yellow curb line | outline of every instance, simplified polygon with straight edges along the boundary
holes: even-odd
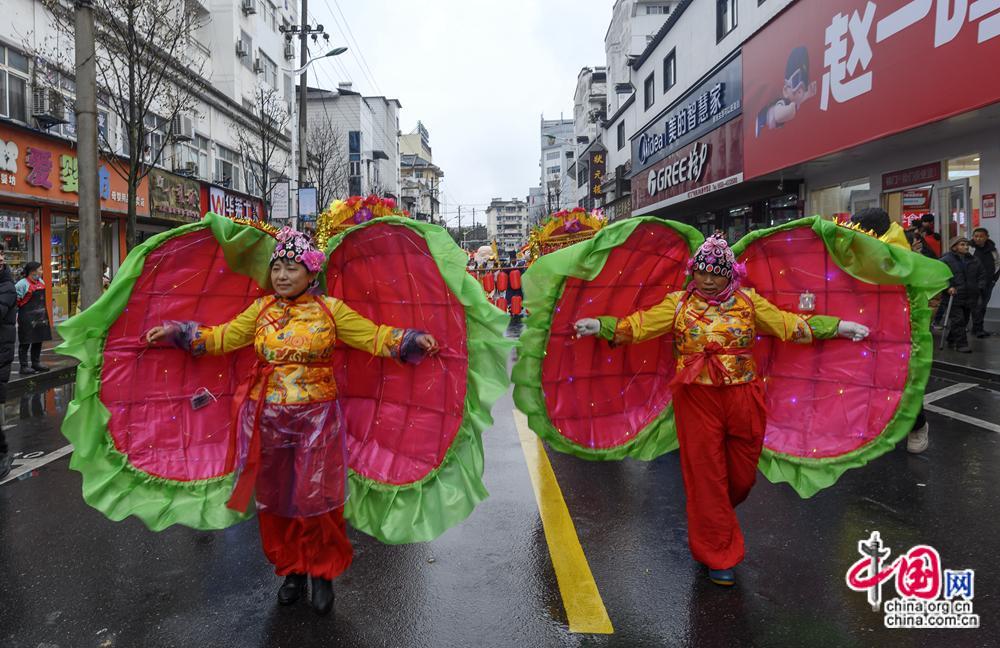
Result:
[[[530,431],[526,417],[516,409],[513,414],[536,498],[550,555],[569,623],[569,632],[578,633],[611,634],[614,630],[588,564],[566,504],[546,453],[539,438]]]

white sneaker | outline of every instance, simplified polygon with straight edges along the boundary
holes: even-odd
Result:
[[[922,427],[911,431],[908,435],[907,440],[907,451],[911,453],[918,454],[924,452],[927,448],[929,444],[929,437],[928,435],[929,427],[926,422]]]

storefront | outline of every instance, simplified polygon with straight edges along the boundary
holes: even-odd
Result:
[[[149,172],[149,217],[136,219],[136,244],[141,243],[151,237],[175,227],[200,220],[203,214],[200,183],[196,180],[176,175],[163,170],[154,168]]]
[[[8,252],[7,261],[16,274],[29,260],[41,263],[43,277],[50,290],[50,317],[53,322],[61,321],[78,311],[81,260],[79,248],[78,195],[78,164],[73,143],[41,132],[6,124],[0,124],[0,235]],[[127,213],[127,183],[103,160],[98,170],[102,226],[102,269],[111,276],[117,271],[125,252],[125,217]],[[137,210],[140,215],[148,216],[148,187],[145,180],[139,188]]]
[[[264,213],[264,202],[260,199],[216,185],[201,182],[201,196],[202,214],[209,211],[231,218],[236,218],[252,220],[265,220]]]
[[[781,223],[801,216],[803,203],[797,182],[745,182],[743,166],[742,60],[738,51],[682,98],[647,125],[632,140],[631,202],[634,215],[654,215],[690,224],[707,235],[722,230],[731,241],[751,230]]]
[[[954,3],[947,11],[933,10],[929,2],[838,0],[830,2],[796,2],[744,45],[743,58],[748,82],[744,92],[746,114],[757,117],[743,122],[745,177],[762,181],[794,178],[803,180],[806,212],[840,219],[866,207],[883,207],[893,220],[906,226],[924,214],[933,214],[945,250],[956,236],[969,236],[975,227],[985,227],[993,240],[1000,237],[995,205],[1000,188],[1000,141],[995,136],[1000,115],[1000,78],[994,67],[1000,56],[1000,16],[985,15],[966,3]]]

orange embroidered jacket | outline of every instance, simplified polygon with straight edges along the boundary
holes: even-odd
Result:
[[[796,343],[810,343],[814,339],[834,338],[840,320],[834,317],[815,315],[805,317],[781,310],[749,288],[740,288],[729,299],[715,306],[695,292],[680,291],[669,293],[662,302],[647,310],[637,312],[622,318],[601,317],[601,336],[616,345],[642,342],[672,332],[679,381],[713,385],[748,383],[757,378],[757,370],[751,351],[758,332]]]
[[[317,402],[336,399],[337,391],[331,360],[335,342],[339,339],[348,345],[376,356],[398,357],[405,329],[375,324],[335,298],[305,294],[293,301],[270,296],[259,298],[244,311],[229,322],[215,326],[199,326],[190,347],[193,354],[221,354],[241,348],[253,343],[259,360],[270,364],[273,368],[267,380],[265,398],[268,403],[288,404]],[[259,400],[262,386],[258,380],[249,396]]]

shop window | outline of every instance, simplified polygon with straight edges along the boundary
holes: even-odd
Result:
[[[866,206],[870,206],[867,201],[870,200],[870,185],[867,178],[863,178],[828,187],[817,189],[809,193],[809,214],[818,214],[828,219],[843,218],[849,217],[850,214]]]
[[[34,212],[8,209],[0,209],[0,241],[4,247],[6,262],[16,276],[25,263],[38,259],[40,252],[40,237],[37,232],[38,226],[38,220]]]
[[[647,110],[652,107],[655,101],[655,73],[651,73],[644,81],[644,110]]]
[[[27,90],[28,62],[26,57],[12,48],[0,46],[0,115],[23,122],[27,122]]]
[[[716,0],[717,4],[717,41],[721,41],[724,37],[733,31],[737,25],[737,8],[738,0]]]
[[[51,298],[53,318],[55,322],[63,321],[79,312],[80,296],[80,244],[79,221],[74,217],[53,215],[51,219]],[[119,244],[120,230],[118,221],[102,221],[101,230],[101,238],[104,255],[102,262],[104,273],[111,277],[116,267]]]

